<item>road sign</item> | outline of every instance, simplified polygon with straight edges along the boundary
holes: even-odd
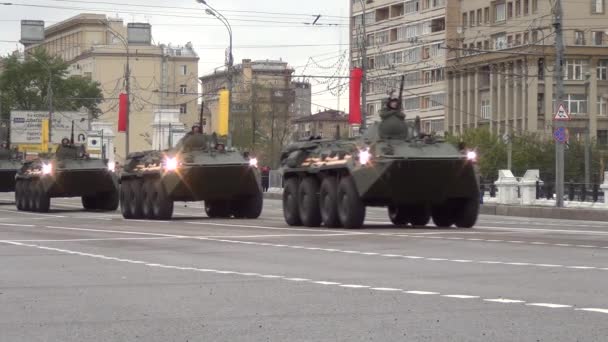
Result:
[[[556,141],[560,143],[567,143],[569,139],[569,133],[566,127],[559,127],[555,129],[553,136]]]
[[[570,115],[567,110],[563,103],[559,105],[559,106],[554,117],[554,120],[559,121],[567,121],[571,119],[570,116]]]

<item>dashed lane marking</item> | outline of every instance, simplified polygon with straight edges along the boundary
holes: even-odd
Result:
[[[442,297],[456,299],[480,299],[484,301],[499,304],[525,304],[526,300],[499,298],[483,298],[478,296],[464,295],[443,294],[434,291],[412,290],[382,287],[374,287],[369,285],[357,284],[346,284],[323,280],[314,280],[306,278],[298,278],[247,272],[243,272],[192,267],[186,267],[141,261],[122,258],[110,257],[105,255],[88,253],[77,251],[43,246],[12,241],[0,241],[0,243],[21,247],[34,248],[64,254],[87,257],[101,260],[119,262],[162,269],[217,274],[229,276],[241,276],[265,279],[272,279],[309,284],[313,284],[327,286],[335,286],[347,289],[361,289],[369,291],[390,292],[431,297]],[[531,303],[531,305],[548,309],[572,308],[570,305],[546,303]],[[574,310],[580,312],[591,312],[608,314],[608,309],[598,308],[582,308]]]

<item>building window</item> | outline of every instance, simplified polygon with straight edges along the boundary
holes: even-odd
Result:
[[[187,74],[187,65],[181,65],[180,70],[182,76],[188,75]]]
[[[538,0],[532,0],[532,13],[537,13],[538,11]]]
[[[523,0],[523,15],[528,15],[529,13],[529,0]]]
[[[591,0],[592,2],[592,13],[595,14],[603,14],[604,12],[604,0]]]
[[[576,30],[575,32],[574,30],[574,44],[577,45],[585,45],[585,32]]]
[[[597,113],[600,116],[608,116],[608,102],[606,98],[602,96],[598,96],[597,101],[598,106]]]
[[[490,9],[489,7],[485,7],[484,10],[484,21],[485,23],[489,23],[490,21]]]
[[[180,114],[187,114],[187,104],[180,104]]]
[[[597,73],[597,79],[600,80],[608,80],[608,60],[600,60],[599,62],[598,60]]]
[[[524,45],[528,45],[530,43],[529,38],[529,33],[527,32],[523,34],[523,43]]]
[[[515,37],[515,43],[514,41],[515,46],[520,46],[521,44],[521,34],[516,34]]]
[[[414,13],[419,11],[419,0],[411,0],[405,2],[405,14],[409,14]]]
[[[481,103],[481,118],[485,120],[490,120],[491,118],[491,106],[489,98],[488,100],[482,100]]]
[[[520,16],[521,14],[521,0],[516,0],[515,7],[515,16]]]
[[[566,70],[565,80],[583,80],[584,72],[587,66],[587,61],[580,59],[567,59],[566,64],[565,70]]]
[[[587,114],[587,99],[585,95],[573,94],[567,94],[564,100],[565,105],[566,104],[570,114]]]
[[[593,45],[598,46],[603,46],[604,32],[600,31],[593,31],[592,33],[592,37]]]
[[[608,130],[598,130],[597,133],[597,141],[598,145],[604,145],[602,146],[608,145]]]
[[[507,38],[506,34],[502,34],[494,36],[494,48],[495,50],[499,50],[506,49],[507,47]]]
[[[179,92],[182,96],[183,95],[187,94],[187,85],[180,85]]]
[[[483,18],[482,15],[482,11],[483,10],[479,9],[477,11],[477,25],[480,26],[482,25]]]
[[[508,4],[507,2],[507,18],[510,19],[513,17],[513,2],[509,2]]]
[[[495,4],[495,16],[494,21],[497,22],[505,21],[506,19],[506,7],[505,3]]]
[[[472,27],[475,26],[476,22],[475,21],[475,11],[470,11],[469,14],[470,25],[468,25]]]
[[[468,16],[467,13],[463,13],[462,16],[462,24],[463,28],[466,28],[468,23],[467,16]]]

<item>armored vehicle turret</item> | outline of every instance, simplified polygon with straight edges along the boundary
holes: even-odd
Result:
[[[206,214],[211,218],[258,218],[261,214],[263,202],[260,173],[257,167],[257,159],[225,147],[215,135],[210,136],[194,131],[184,137],[175,148],[165,151],[153,151],[130,154],[126,162],[121,177],[121,210],[124,218],[129,219],[143,218],[161,220],[169,219],[173,216],[174,201],[204,201]]]
[[[118,209],[118,179],[114,172],[114,164],[102,159],[89,158],[83,146],[75,145],[65,138],[54,154],[40,155],[37,159],[25,162],[16,175],[16,188],[15,197],[18,210],[40,212],[49,212],[52,197],[81,197],[83,206],[87,210],[97,210],[112,211]]]
[[[22,164],[21,160],[17,156],[15,152],[9,149],[4,144],[0,149],[0,192],[11,192],[15,191],[15,185],[16,183],[15,178],[17,171],[21,168]]]
[[[452,225],[468,228],[476,224],[479,208],[479,188],[474,165],[476,152],[460,150],[439,138],[421,133],[419,118],[413,123],[407,123],[400,109],[401,99],[390,99],[380,115],[381,121],[372,125],[361,137],[345,140],[330,140],[314,139],[293,144],[283,151],[281,161],[284,184],[283,202],[284,218],[289,225],[319,226],[323,224],[327,227],[359,228],[363,225],[367,207],[387,207],[390,220],[398,226],[409,224],[419,226],[427,225],[432,217],[436,226],[447,227]]]

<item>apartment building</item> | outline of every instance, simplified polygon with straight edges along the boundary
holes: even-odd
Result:
[[[553,129],[553,117],[556,111],[555,88],[555,36],[553,24],[553,2],[537,0],[467,0],[460,2],[459,16],[456,27],[458,38],[449,43],[450,52],[447,66],[448,98],[446,125],[449,132],[456,134],[473,127],[488,127],[496,134],[530,132],[540,132],[549,135]],[[605,0],[563,0],[564,42],[566,46],[566,57],[564,68],[565,97],[563,102],[573,118],[568,124],[571,137],[580,138],[587,133],[601,144],[608,145],[608,36],[608,17]]]
[[[404,105],[407,120],[413,120],[416,116],[420,116],[424,131],[442,133],[445,128],[444,118],[447,99],[446,63],[447,55],[446,42],[457,33],[447,24],[450,19],[457,20],[459,1],[437,0],[351,0],[351,67],[364,67],[367,71],[367,110],[368,122],[378,120],[378,113],[384,100],[392,93],[398,93],[402,76],[405,76]]]
[[[180,121],[187,125],[193,124],[198,118],[197,110],[198,90],[198,57],[191,44],[183,46],[156,45],[145,39],[138,41],[129,36],[129,31],[122,19],[114,19],[98,14],[81,14],[45,28],[45,40],[41,44],[25,44],[25,53],[41,46],[50,53],[59,56],[70,65],[70,74],[90,78],[100,84],[105,100],[100,106],[103,112],[101,120],[113,123],[116,132],[118,117],[118,95],[126,91],[125,76],[127,57],[130,65],[131,104],[130,121],[130,152],[152,150],[153,134],[152,128],[155,110],[165,108],[181,110]],[[123,159],[125,151],[125,134],[117,134],[115,143],[117,160]],[[139,24],[138,29],[151,30],[149,26]]]
[[[348,138],[350,133],[350,126],[347,114],[341,111],[331,110],[326,110],[315,114],[301,117],[293,120],[293,134],[294,140],[298,140],[307,139],[311,137],[319,137],[327,139],[331,139],[337,137],[338,133],[340,138]]]

